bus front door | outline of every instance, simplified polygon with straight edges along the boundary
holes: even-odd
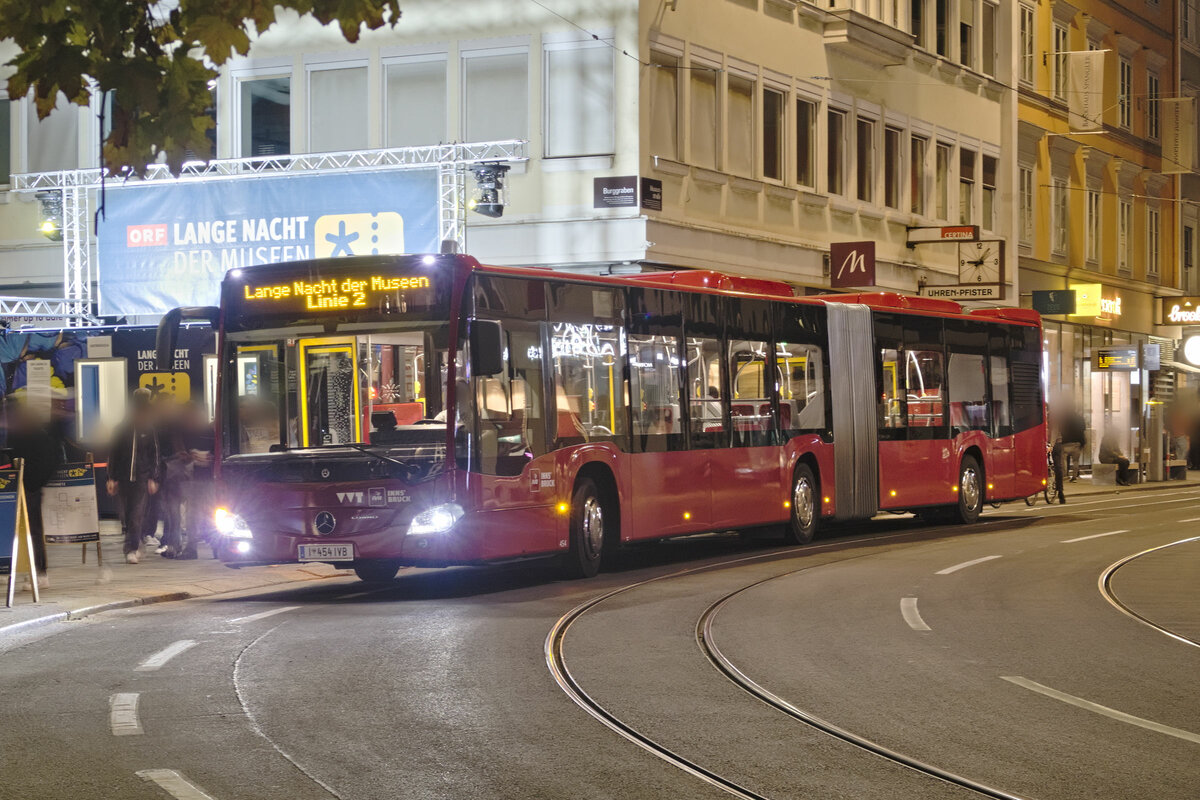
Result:
[[[299,342],[300,362],[301,442],[303,447],[346,444],[360,441],[359,385],[357,363],[356,341],[349,337],[305,339]]]

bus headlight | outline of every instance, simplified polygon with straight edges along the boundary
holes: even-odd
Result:
[[[214,523],[217,530],[221,535],[236,539],[252,539],[252,532],[245,520],[239,515],[231,512],[224,508],[217,508],[214,513]]]
[[[411,521],[408,533],[412,535],[420,535],[439,534],[448,532],[453,526],[464,514],[462,507],[456,504],[442,504],[422,511]]]

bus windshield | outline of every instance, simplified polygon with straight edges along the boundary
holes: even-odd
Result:
[[[445,444],[445,379],[448,356],[448,326],[447,322],[411,322],[369,326],[370,330],[340,330],[328,334],[316,329],[235,332],[228,335],[224,357],[224,395],[228,400],[225,444],[228,455],[257,453],[302,448],[374,446],[428,450],[428,446]]]

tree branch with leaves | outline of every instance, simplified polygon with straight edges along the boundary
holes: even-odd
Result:
[[[322,24],[336,23],[347,42],[356,43],[362,31],[391,27],[399,20],[399,8],[386,0],[137,0],[0,0],[0,39],[10,39],[20,50],[5,66],[13,70],[6,86],[11,99],[32,95],[39,119],[45,119],[58,105],[60,92],[71,102],[86,107],[97,94],[111,121],[101,149],[103,165],[113,174],[139,175],[147,165],[162,160],[177,174],[188,153],[211,155],[213,86],[221,66],[233,57],[247,55],[256,32],[268,29],[283,8],[310,15]]]

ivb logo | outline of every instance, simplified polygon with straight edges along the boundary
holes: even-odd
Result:
[[[377,254],[402,254],[406,252],[404,246],[404,222],[400,213],[390,212],[329,215],[318,217],[314,225],[314,249],[316,258]]]

